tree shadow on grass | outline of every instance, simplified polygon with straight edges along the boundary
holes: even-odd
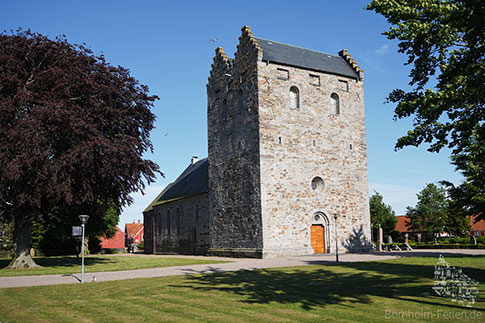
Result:
[[[434,276],[432,266],[427,266],[387,263],[352,263],[334,264],[293,268],[229,272],[204,275],[188,276],[189,283],[178,287],[190,288],[195,290],[208,291],[215,290],[244,296],[242,302],[264,304],[274,303],[287,304],[298,304],[305,310],[336,304],[353,307],[362,304],[371,304],[374,297],[382,297],[425,304],[461,308],[465,307],[444,303],[434,292],[431,288]],[[479,269],[473,273],[478,274],[483,271]],[[478,308],[477,311],[485,311]]]
[[[432,258],[429,265],[415,264],[406,264],[370,261],[338,263],[338,265],[359,270],[385,274],[399,275],[399,276],[412,274],[414,278],[434,279],[434,267],[439,258]],[[470,277],[476,280],[483,280],[482,277],[485,277],[485,268],[458,266],[462,271]],[[307,265],[337,265],[335,262],[322,260],[306,261]],[[465,257],[470,258],[479,262],[485,262],[485,256],[480,255],[468,256]],[[446,259],[451,258],[463,258],[463,255],[450,253],[451,254],[443,254]]]
[[[81,264],[81,258],[70,256],[58,256],[54,257],[35,257],[34,260],[38,265],[46,268],[51,267],[55,267],[70,268],[79,267]],[[84,264],[85,262],[85,266],[89,266],[99,264],[106,264],[115,263],[117,260],[107,258],[95,257],[85,257]],[[0,259],[0,269],[5,269],[10,263],[11,259]]]

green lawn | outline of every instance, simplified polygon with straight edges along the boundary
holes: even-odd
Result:
[[[414,321],[446,321],[448,317],[455,321],[465,321],[470,318],[477,322],[484,320],[485,310],[485,256],[446,258],[450,265],[459,267],[470,277],[481,281],[479,285],[480,293],[472,308],[465,308],[450,300],[436,295],[433,290],[435,258],[404,258],[388,261],[332,264],[199,275],[127,280],[122,281],[21,288],[0,289],[0,321],[72,322],[85,321],[91,322],[172,321],[180,322],[199,321],[232,322],[315,322],[328,321],[351,322]]]
[[[85,273],[98,272],[113,271],[130,270],[152,268],[200,264],[206,264],[221,263],[221,261],[206,260],[200,259],[173,258],[157,257],[146,257],[107,255],[90,255],[85,257]],[[43,268],[23,270],[17,270],[5,269],[8,265],[11,259],[0,259],[0,275],[1,276],[47,275],[50,274],[68,274],[79,273],[81,270],[81,259],[74,256],[61,256],[57,257],[34,257],[35,262]]]

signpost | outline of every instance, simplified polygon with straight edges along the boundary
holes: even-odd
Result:
[[[88,215],[79,215],[79,219],[81,220],[82,225],[82,252],[81,250],[82,256],[82,266],[81,281],[83,284],[84,280],[84,249],[85,231],[85,225],[89,217]],[[73,234],[74,232],[74,226],[73,228]]]

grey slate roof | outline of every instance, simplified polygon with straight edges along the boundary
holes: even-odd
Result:
[[[193,164],[189,165],[175,181],[167,186],[157,197],[144,211],[145,212],[149,211],[156,205],[163,204],[175,200],[208,192],[208,159],[206,158]]]
[[[358,75],[350,65],[341,57],[307,49],[260,38],[255,38],[258,42],[263,50],[263,60],[286,65],[305,68],[307,69],[329,73],[357,79]]]

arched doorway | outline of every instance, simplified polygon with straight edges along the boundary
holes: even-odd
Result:
[[[325,214],[321,212],[316,212],[312,217],[311,225],[310,230],[311,246],[315,254],[325,253],[329,252],[329,248],[328,244],[329,238],[329,224],[328,219]]]

